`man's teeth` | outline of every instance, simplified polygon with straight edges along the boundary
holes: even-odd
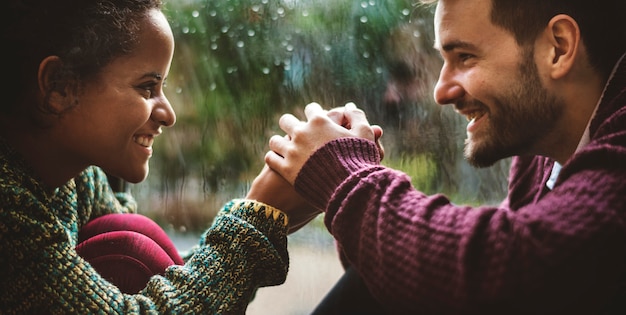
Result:
[[[154,141],[154,139],[153,137],[143,136],[135,136],[134,139],[135,142],[145,147],[151,147]]]
[[[483,115],[479,112],[473,112],[473,113],[466,115],[466,119],[470,122],[472,122],[479,118],[479,117]]]

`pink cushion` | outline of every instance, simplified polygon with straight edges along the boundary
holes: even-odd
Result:
[[[77,253],[87,261],[99,272],[101,276],[117,286],[122,292],[131,294],[136,293],[144,288],[152,275],[163,274],[166,268],[175,264],[182,265],[183,261],[167,234],[155,223],[145,216],[134,214],[112,214],[95,219],[89,222],[79,233],[79,244],[76,248]]]

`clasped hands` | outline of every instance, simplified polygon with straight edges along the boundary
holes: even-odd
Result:
[[[355,103],[349,103],[344,106],[325,111],[318,103],[311,103],[305,107],[306,121],[302,121],[290,114],[284,114],[279,121],[279,126],[286,134],[285,136],[273,135],[268,142],[270,150],[265,157],[266,165],[253,182],[246,198],[259,201],[275,207],[284,212],[289,217],[289,233],[293,233],[308,223],[324,210],[312,206],[301,196],[296,192],[293,186],[298,174],[310,156],[317,150],[328,142],[338,138],[353,137],[363,138],[376,142],[382,159],[384,152],[380,139],[383,130],[378,126],[369,124],[364,112],[356,107]]]

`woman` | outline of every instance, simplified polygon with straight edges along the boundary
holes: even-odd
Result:
[[[288,266],[286,246],[287,216],[276,207],[286,210],[306,205],[296,198],[282,199],[294,194],[275,194],[290,187],[279,176],[265,168],[254,182],[246,199],[232,201],[225,205],[187,260],[183,262],[162,230],[144,217],[134,214],[136,205],[129,193],[113,193],[104,172],[133,183],[146,179],[154,138],[176,122],[175,114],[163,91],[174,50],[174,40],[159,0],[43,0],[21,1],[10,0],[2,4],[2,40],[9,49],[5,69],[9,81],[0,115],[0,273],[1,284],[0,308],[4,314],[172,313],[220,314],[244,313],[257,287],[284,283]]]

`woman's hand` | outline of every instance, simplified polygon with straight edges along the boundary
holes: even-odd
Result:
[[[255,179],[245,199],[255,200],[272,206],[282,211],[287,215],[289,222],[289,233],[293,233],[305,225],[322,212],[320,209],[316,209],[303,199],[285,179],[266,165]]]

